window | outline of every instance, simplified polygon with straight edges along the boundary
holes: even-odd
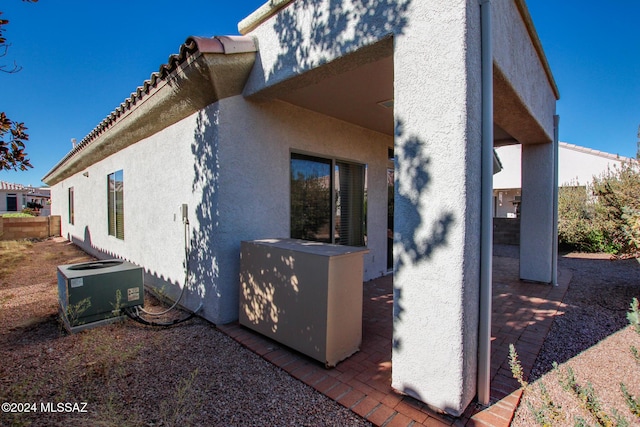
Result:
[[[291,158],[291,237],[301,239],[355,246],[365,246],[365,196],[365,165],[292,153]]]
[[[70,187],[68,190],[68,200],[69,218],[69,222],[72,226],[74,223],[74,187]]]
[[[123,170],[118,171],[108,175],[108,233],[119,239],[124,239],[124,217],[123,194]]]

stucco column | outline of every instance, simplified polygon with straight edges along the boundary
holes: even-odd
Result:
[[[554,237],[553,216],[554,202],[554,170],[554,151],[552,142],[542,144],[530,144],[522,145],[522,193],[520,247],[520,279],[545,283],[552,283],[552,268]]]
[[[395,105],[396,131],[395,135],[396,179],[394,239],[394,324],[392,387],[453,415],[459,415],[473,399],[476,391],[479,298],[481,172],[481,108],[479,7],[475,1],[468,11],[464,1],[442,7],[432,2],[414,2],[409,26],[395,40]]]

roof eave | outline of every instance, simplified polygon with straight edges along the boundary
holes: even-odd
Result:
[[[217,37],[213,39],[206,39],[193,37],[188,39],[184,46],[195,43],[197,48],[185,55],[181,50],[180,64],[173,66],[171,71],[163,75],[161,67],[160,76],[155,75],[99,125],[43,177],[42,181],[51,186],[85,169],[89,166],[183,119],[220,99],[241,94],[255,60],[255,45],[251,39],[236,37]]]

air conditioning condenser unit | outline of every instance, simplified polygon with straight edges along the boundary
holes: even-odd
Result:
[[[123,260],[111,259],[75,264],[58,266],[58,291],[61,316],[66,328],[71,332],[75,332],[121,319],[125,308],[144,305],[143,271],[141,267]]]

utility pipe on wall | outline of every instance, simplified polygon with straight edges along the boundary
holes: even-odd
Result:
[[[491,0],[480,0],[481,12],[482,112],[482,140],[481,217],[481,255],[480,278],[480,298],[479,321],[477,394],[479,403],[486,406],[490,403],[490,355],[491,333],[492,289],[493,225],[493,214],[492,210],[493,196],[493,58],[491,34]]]
[[[557,286],[558,284],[558,195],[559,187],[558,189],[559,169],[559,115],[554,115],[554,142],[553,140],[554,148],[554,175],[553,214],[552,218],[553,222],[552,257],[552,285]]]

